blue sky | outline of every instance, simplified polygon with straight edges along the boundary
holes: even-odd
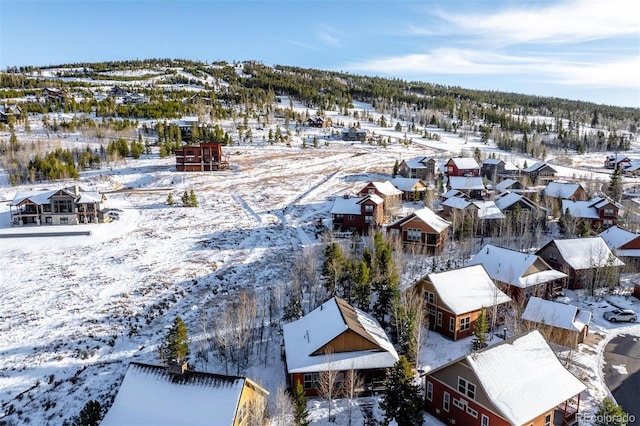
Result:
[[[288,0],[235,1],[209,0],[109,0],[64,1],[0,0],[0,69],[15,65],[53,65],[63,63],[152,58],[182,58],[206,61],[258,60],[267,65],[279,64],[398,78],[487,90],[496,90],[583,100],[614,105],[640,107],[640,16],[636,0],[395,0],[326,0],[322,1]]]

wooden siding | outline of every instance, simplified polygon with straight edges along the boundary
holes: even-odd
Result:
[[[251,414],[253,409],[253,404],[260,404],[266,402],[265,399],[269,393],[264,389],[249,379],[245,379],[245,382],[240,397],[236,411],[236,414],[234,418],[233,426],[250,426],[252,418]]]
[[[381,348],[376,344],[351,330],[346,330],[346,331],[337,336],[314,352],[313,355],[320,355],[329,352],[335,353],[368,350],[381,350]]]

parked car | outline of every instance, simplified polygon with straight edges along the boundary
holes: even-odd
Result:
[[[637,320],[637,316],[635,312],[629,309],[616,309],[612,311],[608,311],[603,314],[604,318],[612,322],[634,322]]]

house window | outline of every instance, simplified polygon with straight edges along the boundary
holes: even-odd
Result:
[[[479,417],[478,416],[478,412],[474,409],[469,406],[467,406],[466,411],[468,414],[475,418]]]
[[[433,397],[433,385],[431,382],[427,381],[427,384],[426,397],[428,401],[432,401]]]
[[[407,232],[407,240],[410,241],[421,241],[421,237],[422,233],[420,229],[408,229]]]
[[[348,215],[348,220],[353,221],[354,219],[354,215]]]
[[[604,215],[607,216],[614,216],[614,209],[604,209]]]
[[[334,217],[337,220],[342,220],[343,218],[343,214],[335,214]]]
[[[55,199],[53,201],[54,213],[71,213],[73,210],[73,205],[72,200],[68,199]]]
[[[373,212],[373,206],[371,205],[367,205],[363,206],[365,207],[365,212]]]
[[[443,395],[443,409],[444,411],[449,412],[450,408],[450,395],[449,393],[445,391]]]
[[[48,224],[52,224],[52,217],[48,216],[49,217],[45,217],[45,223]]]
[[[467,403],[466,402],[465,400],[459,399],[455,399],[454,397],[453,401],[453,405],[458,408],[464,411]]]
[[[368,194],[374,194],[375,192],[375,190],[371,188],[368,189]]]
[[[549,257],[550,261],[558,263],[558,257],[556,253],[549,253]]]
[[[481,417],[481,426],[489,426],[489,417],[484,414],[482,414]]]
[[[442,326],[442,316],[443,318],[442,312],[437,312],[437,326],[440,327]]]
[[[365,216],[365,223],[369,224],[373,222],[373,216]]]
[[[609,219],[605,219],[604,221],[603,219],[603,228],[609,228],[613,226],[613,220]]]
[[[461,377],[458,377],[458,391],[462,394],[467,396],[472,399],[475,399],[475,385],[471,383],[465,379]]]
[[[319,373],[305,373],[304,376],[304,389],[306,390],[313,389],[317,389],[319,386]]]
[[[60,220],[60,224],[68,224],[68,217],[61,217]]]
[[[470,317],[465,317],[460,320],[460,330],[468,330],[470,327]]]
[[[435,295],[433,292],[427,291],[426,290],[425,296],[427,303],[431,304],[435,304]]]
[[[545,426],[550,426],[551,424],[551,413],[550,413],[545,416],[544,425]]]
[[[450,317],[449,331],[453,332],[455,329],[455,317]]]

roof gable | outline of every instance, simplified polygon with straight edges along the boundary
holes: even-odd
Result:
[[[588,269],[597,267],[612,266],[622,266],[625,264],[616,257],[615,257],[601,237],[592,237],[588,238],[564,239],[553,240],[538,251],[540,252],[553,243],[566,263],[575,270]]]
[[[584,323],[583,321],[584,315],[578,315],[580,311],[576,306],[555,302],[535,297],[530,297],[525,310],[522,315],[522,319],[574,331],[580,331],[590,322]],[[586,316],[590,321],[591,314]]]

